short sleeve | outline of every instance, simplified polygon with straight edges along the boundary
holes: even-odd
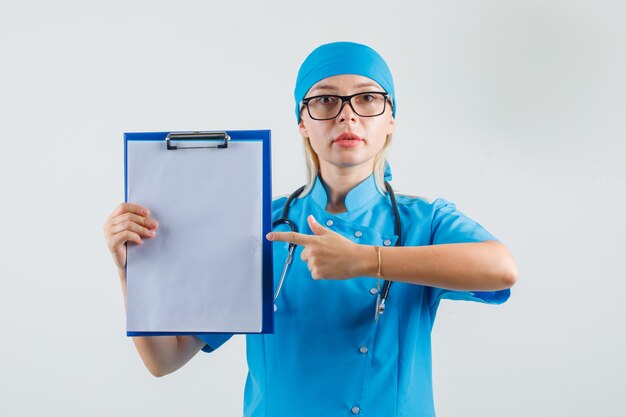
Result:
[[[232,334],[228,333],[213,333],[209,334],[196,334],[195,336],[205,342],[205,346],[201,349],[205,352],[209,353],[217,349],[232,337]]]
[[[476,242],[481,242],[487,240],[498,240],[478,223],[466,216],[457,209],[455,204],[443,199],[438,199],[433,202],[433,216],[431,226],[431,244],[463,243]]]
[[[488,240],[498,240],[478,223],[466,216],[456,208],[455,204],[444,199],[438,199],[433,202],[433,214],[431,232],[431,245],[441,244],[481,242]],[[510,296],[510,289],[495,291],[460,291],[429,287],[429,296],[431,308],[437,306],[441,299],[473,301],[490,304],[503,304]]]
[[[431,308],[437,306],[442,299],[458,300],[465,301],[472,301],[496,305],[504,303],[510,296],[510,289],[506,289],[497,291],[466,291],[450,290],[433,287],[428,287],[430,304]]]

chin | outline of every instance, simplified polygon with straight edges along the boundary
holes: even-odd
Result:
[[[367,163],[367,160],[349,160],[343,159],[332,164],[340,168],[346,169],[363,167],[362,166]]]

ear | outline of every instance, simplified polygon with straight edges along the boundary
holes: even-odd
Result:
[[[393,116],[390,116],[387,132],[387,135],[390,135],[394,132],[395,128],[395,120]]]
[[[298,125],[299,130],[302,137],[309,137],[307,129],[304,124],[303,118],[301,116],[301,120],[299,124]]]

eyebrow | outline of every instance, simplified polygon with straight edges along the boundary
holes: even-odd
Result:
[[[318,90],[324,90],[337,91],[338,89],[337,87],[330,85],[325,84],[321,84],[319,85],[314,87],[309,91],[312,92]],[[373,87],[377,89],[380,88],[379,85],[373,82],[363,82],[365,83],[360,83],[355,85],[354,88],[356,88]]]

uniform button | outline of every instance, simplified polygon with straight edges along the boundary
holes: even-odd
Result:
[[[364,234],[360,231],[355,231],[354,236],[358,238],[359,238]]]
[[[334,224],[333,220],[330,219],[326,221],[326,225],[329,227],[330,227]]]
[[[385,239],[383,242],[384,247],[385,246],[389,246],[391,245],[391,241],[389,239]]]
[[[365,346],[363,346],[359,348],[360,353],[364,354],[368,352],[368,348]]]
[[[353,406],[351,410],[352,414],[358,414],[360,412],[360,408],[357,406]]]
[[[376,288],[372,288],[371,287],[370,292],[372,295],[376,295],[378,293],[378,289]]]

